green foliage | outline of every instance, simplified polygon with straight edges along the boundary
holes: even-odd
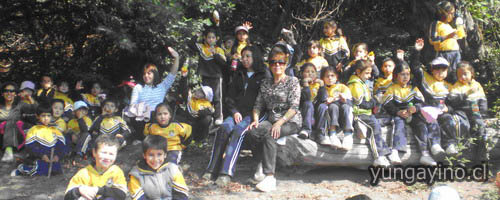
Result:
[[[9,73],[0,73],[1,80],[14,80],[37,79],[42,74],[49,74],[53,76],[73,80],[79,79],[92,80],[112,79],[115,83],[132,75],[140,76],[142,66],[147,62],[156,64],[163,69],[167,68],[168,63],[166,46],[173,46],[182,55],[188,55],[188,49],[185,43],[193,34],[200,31],[205,24],[209,23],[206,19],[210,12],[215,9],[226,15],[231,13],[234,5],[227,0],[212,0],[208,1],[196,0],[176,0],[172,1],[160,0],[53,0],[49,1],[9,0],[2,0],[0,4],[0,25],[2,29],[0,33],[0,60],[6,60],[14,66]]]

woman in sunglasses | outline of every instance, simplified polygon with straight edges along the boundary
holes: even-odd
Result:
[[[5,149],[1,162],[14,162],[13,148],[20,149],[24,144],[25,135],[23,129],[23,123],[21,120],[22,110],[31,110],[36,108],[37,104],[27,104],[21,101],[17,94],[18,89],[16,84],[12,82],[7,82],[2,85],[0,92],[1,92],[0,103],[0,138],[1,142],[0,144],[3,149]]]
[[[269,61],[272,74],[272,78],[264,79],[260,87],[253,110],[253,121],[249,126],[249,137],[258,144],[257,154],[261,159],[263,172],[259,172],[259,166],[254,178],[257,181],[261,181],[255,186],[259,190],[265,192],[276,190],[276,180],[274,177],[278,144],[276,140],[282,137],[296,133],[298,133],[302,123],[302,118],[299,110],[300,96],[301,91],[299,81],[296,77],[292,77],[285,74],[286,62],[286,55],[280,52],[271,56]],[[268,117],[266,121],[259,122],[260,117],[266,114]]]

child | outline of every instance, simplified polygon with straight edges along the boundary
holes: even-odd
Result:
[[[383,96],[387,89],[392,85],[393,81],[393,73],[395,65],[395,63],[391,58],[387,58],[383,60],[383,64],[381,69],[384,75],[380,77],[375,80],[375,82],[373,90],[374,97],[377,101],[377,104],[383,104]],[[378,113],[376,113],[376,118],[380,120],[381,121],[381,125],[384,126],[388,124],[392,121],[392,117],[387,113],[383,106],[379,106],[380,108]]]
[[[463,61],[458,64],[457,73],[458,81],[451,87],[448,99],[452,108],[454,108],[453,113],[462,120],[459,120],[467,125],[464,126],[471,128],[464,130],[469,134],[465,137],[471,137],[476,138],[479,143],[478,147],[481,151],[477,157],[479,161],[483,161],[486,159],[485,155],[486,141],[487,137],[485,129],[485,125],[483,119],[482,114],[487,112],[487,100],[483,88],[478,82],[474,80],[474,68],[467,62]]]
[[[203,36],[204,40],[203,44],[195,43],[192,48],[197,49],[199,53],[198,72],[201,75],[203,84],[209,86],[212,90],[214,94],[214,98],[213,101],[215,109],[214,117],[215,119],[215,125],[221,125],[223,120],[222,109],[222,83],[223,71],[225,71],[226,61],[225,57],[224,52],[220,47],[216,46],[217,39],[216,30],[213,28],[208,28],[204,31]]]
[[[33,95],[35,91],[35,85],[33,82],[29,81],[24,81],[21,83],[20,90],[21,90],[19,94],[19,95],[24,103],[30,104],[34,104],[35,102]]]
[[[78,94],[75,99],[79,99],[83,101],[88,105],[89,109],[89,116],[91,119],[95,119],[100,113],[101,101],[105,100],[105,94],[101,94],[103,92],[101,83],[97,82],[94,82],[90,91],[90,93],[82,93],[84,87],[82,86],[83,82],[82,81],[78,81],[75,88],[76,89],[75,93]]]
[[[21,119],[24,123],[22,128],[23,128],[26,133],[33,125],[37,124],[38,120],[36,116],[36,104],[39,102],[36,102],[34,97],[33,96],[35,90],[35,86],[33,82],[29,81],[23,81],[21,84],[20,91],[18,95],[19,96],[20,96],[21,101],[29,105],[35,105],[30,107],[26,107],[20,111],[22,112]],[[43,102],[46,103],[51,103],[49,102]]]
[[[285,53],[287,58],[287,67],[286,71],[287,75],[292,76],[296,76],[293,72],[293,67],[296,63],[299,55],[301,56],[303,52],[295,51],[300,49],[299,48],[296,41],[295,41],[293,32],[290,30],[283,28],[278,39],[278,42],[274,44],[273,48],[278,47],[282,49],[281,52]],[[268,56],[272,58],[272,55]]]
[[[337,29],[337,23],[333,20],[328,20],[323,23],[323,31],[324,37],[320,39],[319,43],[322,47],[325,58],[329,64],[337,69],[337,73],[340,72],[341,66],[344,61],[349,57],[350,52],[346,41],[340,29]]]
[[[314,105],[316,97],[320,88],[324,85],[322,80],[317,78],[317,73],[314,64],[310,63],[306,63],[301,67],[302,83],[300,107],[303,120],[302,130],[299,133],[299,137],[303,139],[308,139],[312,131],[312,127],[314,124]]]
[[[87,116],[88,112],[88,107],[85,102],[81,101],[76,101],[74,105],[74,116],[75,118],[69,121],[67,126],[68,130],[68,134],[71,135],[71,140],[73,144],[76,144],[76,153],[82,157],[87,153],[89,142],[90,142],[87,137],[89,129],[93,121]]]
[[[226,58],[232,57],[231,56],[231,50],[234,45],[235,41],[234,37],[230,36],[231,35],[227,35],[223,37],[223,42],[221,46],[221,47],[224,51],[224,54]]]
[[[251,22],[245,21],[241,26],[237,26],[235,29],[234,33],[236,34],[236,41],[232,47],[231,53],[232,55],[231,59],[238,61],[241,59],[241,51],[242,51],[244,47],[249,46],[251,45],[249,39],[249,30],[253,28]]]
[[[370,62],[371,66],[371,78],[367,79],[367,84],[371,90],[373,87],[373,80],[377,77],[379,76],[379,72],[378,68],[375,64],[375,56],[372,52],[368,53],[368,47],[366,43],[358,43],[354,45],[352,55],[353,53],[354,59],[354,60],[349,63],[345,68],[341,70],[340,77],[341,77],[340,82],[345,83],[347,83],[351,76],[352,75],[354,74],[356,69],[352,66],[359,60],[366,60]]]
[[[147,199],[188,199],[188,189],[182,174],[176,164],[164,161],[168,154],[166,150],[167,148],[167,140],[159,135],[149,135],[144,140],[142,144],[143,153],[143,157],[129,173],[130,180],[128,184],[128,188],[131,194],[132,200]]]
[[[326,59],[321,56],[322,48],[319,42],[314,40],[311,41],[310,41],[306,44],[307,50],[307,54],[306,58],[301,61],[297,64],[298,67],[302,66],[306,63],[313,63],[318,73],[320,72],[322,68],[327,67],[329,65]]]
[[[175,122],[171,123],[172,116],[172,112],[169,106],[165,103],[161,103],[156,106],[155,113],[155,117],[156,123],[149,123],[145,125],[144,135],[158,135],[163,137],[167,139],[168,145],[167,152],[168,150],[168,155],[167,162],[171,162],[177,164],[180,162],[182,155],[182,151],[191,140],[190,139],[192,128],[189,124]]]
[[[38,90],[36,94],[37,100],[37,102],[46,104],[50,104],[50,103],[54,96],[56,89],[53,88],[53,82],[51,77],[47,75],[42,76],[42,77],[40,85],[41,85],[41,89]]]
[[[375,160],[373,164],[375,166],[389,166],[390,164],[386,157],[390,152],[384,140],[381,135],[381,128],[379,123],[373,114],[372,111],[376,103],[366,82],[370,77],[372,73],[372,63],[366,60],[357,60],[352,66],[355,70],[355,74],[350,77],[348,84],[348,86],[351,91],[353,99],[353,114],[357,119],[357,123],[361,123],[367,126],[371,130],[370,145]]]
[[[461,60],[460,47],[457,41],[459,39],[463,39],[465,36],[465,32],[463,23],[463,19],[459,17],[456,18],[455,24],[457,28],[453,28],[451,24],[449,24],[453,22],[455,15],[455,8],[451,2],[445,1],[440,1],[437,5],[439,20],[431,24],[430,31],[430,35],[429,42],[433,45],[438,57],[442,57],[446,59],[450,64],[446,81],[450,82],[451,84],[455,83],[457,79],[456,74],[456,69],[457,65]]]
[[[449,65],[445,58],[439,57],[433,60],[430,64],[430,72],[424,71],[423,66],[420,62],[420,50],[423,49],[424,43],[423,39],[419,38],[415,44],[415,52],[411,55],[413,56],[412,60],[411,71],[414,77],[415,83],[425,98],[425,107],[421,108],[421,113],[432,116],[425,120],[429,123],[434,123],[438,118],[439,124],[434,124],[430,130],[429,128],[429,139],[419,141],[421,147],[427,146],[427,143],[430,138],[431,146],[431,151],[432,155],[442,157],[442,154],[445,153],[441,146],[441,136],[445,140],[444,145],[448,146],[446,150],[447,154],[454,154],[458,153],[456,149],[456,132],[453,117],[448,113],[449,107],[444,103],[449,92],[450,84],[445,81]],[[443,134],[439,135],[442,129]],[[423,129],[425,127],[419,126]],[[431,111],[425,111],[431,109]]]
[[[116,138],[109,135],[101,135],[96,140],[96,145],[92,150],[93,157],[95,158],[95,162],[78,171],[71,179],[65,192],[64,200],[75,200],[83,198],[86,199],[125,199],[127,195],[127,183],[123,172],[120,167],[114,164],[120,144]]]
[[[394,133],[392,145],[392,151],[389,157],[392,164],[401,164],[401,160],[399,156],[399,152],[406,152],[407,140],[405,123],[410,123],[413,129],[413,133],[416,137],[419,144],[419,148],[422,154],[419,162],[424,165],[433,166],[437,164],[430,155],[426,143],[423,142],[429,137],[429,130],[432,130],[437,124],[427,123],[423,122],[418,113],[424,101],[424,98],[417,87],[410,85],[410,67],[406,62],[399,60],[394,72],[394,83],[386,91],[383,98],[383,105],[388,114],[393,117],[395,126],[394,127]]]
[[[323,145],[328,145],[334,148],[342,149],[347,151],[352,149],[353,141],[353,127],[352,123],[353,121],[352,98],[351,92],[349,88],[343,84],[337,83],[338,75],[333,67],[323,68],[321,72],[321,77],[325,85],[324,87],[321,87],[318,93],[317,102],[318,123],[317,127],[319,130],[318,142]],[[337,131],[340,127],[339,118],[344,126],[344,136],[342,144],[337,136]]]
[[[60,131],[55,128],[49,126],[52,116],[50,107],[41,104],[37,109],[37,117],[40,124],[36,125],[29,129],[26,139],[26,147],[29,153],[28,158],[31,158],[29,164],[20,164],[11,174],[11,176],[24,175],[34,176],[35,175],[47,175],[50,173],[62,173],[62,168],[59,161],[66,153],[66,144],[64,136]],[[50,163],[52,163],[52,168],[50,169]]]
[[[62,134],[66,136],[67,128],[67,124],[63,118],[62,118],[64,103],[65,102],[59,99],[53,99],[51,106],[52,111],[52,115],[51,126],[52,126],[58,129]],[[70,137],[65,139],[68,141],[72,138]]]
[[[102,102],[102,108],[101,115],[96,118],[89,130],[90,135],[88,136],[94,139],[99,135],[106,134],[111,135],[117,138],[120,143],[120,148],[126,146],[126,139],[130,134],[130,130],[126,123],[121,116],[116,116],[116,112],[118,111],[118,103],[113,99],[108,98]]]
[[[64,103],[64,111],[63,118],[65,121],[69,121],[72,117],[73,105],[74,103],[72,99],[68,96],[70,92],[69,91],[69,83],[66,81],[61,81],[58,86],[54,96],[54,99],[59,99],[63,101]]]
[[[188,109],[192,115],[196,117],[200,115],[207,114],[213,114],[215,109],[212,105],[213,95],[212,89],[208,86],[201,86],[201,87],[194,89],[193,92],[189,92],[188,99]]]

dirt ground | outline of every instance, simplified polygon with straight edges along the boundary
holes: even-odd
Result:
[[[181,163],[187,183],[190,188],[190,199],[295,199],[344,199],[359,194],[365,194],[374,199],[426,199],[430,192],[431,188],[423,184],[417,184],[409,187],[400,182],[387,182],[381,181],[378,186],[371,186],[368,182],[370,178],[368,171],[344,167],[334,167],[317,169],[302,173],[297,173],[291,170],[277,168],[277,191],[270,193],[264,193],[256,191],[253,185],[247,181],[253,172],[254,164],[253,159],[246,154],[242,154],[237,166],[237,171],[232,183],[225,187],[218,187],[211,182],[203,181],[199,178],[209,161],[211,146],[207,145],[200,147],[192,145],[185,151]],[[67,162],[63,174],[54,176],[49,179],[45,177],[10,177],[9,173],[17,166],[13,164],[0,163],[0,199],[62,199],[68,182],[78,169]],[[449,182],[445,183],[456,189],[463,199],[478,199],[486,192],[495,190],[494,184],[491,180],[487,182]],[[141,150],[140,145],[129,145],[119,152],[117,163],[126,174],[131,169],[136,160],[140,158]]]

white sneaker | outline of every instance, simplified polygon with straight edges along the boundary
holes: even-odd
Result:
[[[257,189],[263,192],[268,192],[276,190],[276,179],[271,175],[272,176],[267,176],[259,183],[256,186]]]
[[[390,162],[387,160],[386,156],[380,156],[374,161],[373,165],[376,166],[386,167],[390,166]]]
[[[330,146],[332,145],[331,141],[329,137],[324,135],[320,135],[318,141],[319,139],[319,144],[322,145]]]
[[[257,168],[255,173],[253,177],[254,180],[258,182],[259,182],[263,181],[266,176],[265,175],[263,172],[262,162],[260,162],[257,166]]]
[[[222,117],[220,117],[216,119],[214,123],[214,125],[220,125],[224,122],[223,121]]]
[[[342,144],[342,148],[347,151],[351,150],[353,147],[353,136],[351,133],[350,135],[344,136]]]
[[[5,151],[5,152],[1,160],[1,162],[14,162],[14,156],[12,152]]]
[[[439,144],[434,144],[433,146],[432,144],[431,151],[432,155],[437,156],[442,154],[445,153],[445,152]]]
[[[298,135],[298,137],[302,139],[306,139],[309,138],[309,133],[305,130],[301,130]]]
[[[399,156],[399,152],[396,150],[392,150],[392,153],[388,156],[390,157],[388,157],[392,164],[401,164],[402,162]]]
[[[17,176],[17,169],[13,169],[15,170],[11,171],[10,176],[13,177]]]
[[[420,163],[427,166],[435,166],[437,165],[436,161],[430,156],[428,155],[424,155],[420,157]]]
[[[446,152],[446,154],[450,155],[454,155],[458,153],[457,149],[456,148],[455,144],[451,144],[447,147]]]
[[[332,134],[334,135],[329,136],[330,144],[330,146],[336,149],[341,148],[342,148],[342,145],[339,139],[336,134]]]

